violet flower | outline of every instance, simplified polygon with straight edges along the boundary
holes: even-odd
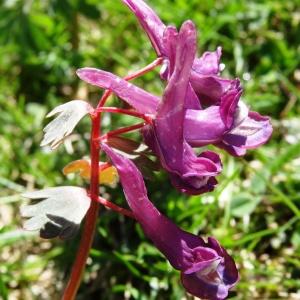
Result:
[[[187,141],[194,147],[207,145],[213,143],[217,146],[226,150],[231,154],[237,156],[244,155],[247,149],[255,148],[267,142],[271,135],[272,131],[272,127],[268,118],[260,115],[255,112],[250,112],[246,109],[241,110],[246,106],[242,103],[238,104],[241,92],[240,84],[237,79],[233,80],[225,79],[219,77],[221,52],[221,46],[215,52],[206,52],[199,58],[194,59],[189,79],[192,87],[188,92],[188,96],[185,102],[185,107],[192,110],[187,110],[184,126],[184,135]],[[161,73],[161,78],[169,80],[174,70],[176,51],[176,44],[179,43],[177,30],[173,27],[164,25],[154,11],[141,0],[122,0],[134,13],[145,31],[151,39],[153,45],[157,55],[165,58],[165,68]],[[205,107],[213,105],[205,110],[201,110],[201,107]],[[225,109],[232,104],[230,111]],[[229,117],[230,122],[224,120]],[[225,110],[226,116],[224,116],[224,106]],[[235,98],[233,102],[231,98]]]
[[[175,27],[165,25],[151,8],[142,0],[121,0],[136,16],[142,27],[149,37],[157,55],[165,58],[164,67],[161,72],[161,76],[163,79],[167,79],[171,76],[174,63],[174,43],[176,46],[177,31]],[[190,80],[192,86],[197,95],[202,102],[210,103],[214,103],[219,100],[221,96],[231,85],[234,80],[224,79],[218,76],[219,72],[219,66],[221,54],[221,47],[218,47],[216,51],[212,52],[206,52],[199,58],[195,58],[193,63]]]
[[[247,149],[253,149],[267,142],[272,133],[272,127],[269,118],[261,115],[255,112],[251,112],[240,98],[242,91],[241,87],[237,84],[228,90],[221,98],[219,105],[214,105],[202,110],[197,110],[189,109],[186,111],[184,127],[184,135],[188,143],[194,147],[200,147],[211,144],[224,149],[232,155],[237,156],[245,155]]]
[[[169,172],[173,185],[181,191],[190,194],[198,194],[212,190],[217,182],[214,176],[218,174],[221,170],[221,164],[218,155],[210,151],[206,151],[202,153],[197,157],[192,149],[185,140],[183,135],[186,106],[188,104],[192,104],[197,98],[190,85],[189,78],[196,51],[196,31],[194,25],[191,21],[187,21],[182,26],[177,38],[173,71],[161,101],[156,97],[112,74],[100,70],[89,68],[84,68],[77,71],[78,76],[83,80],[94,85],[111,90],[118,96],[136,108],[139,112],[155,114],[152,126],[148,125],[143,132],[147,144],[156,154],[160,159],[162,166]],[[145,103],[145,99],[149,99],[149,104]]]
[[[186,21],[182,26],[178,35],[177,40],[174,70],[169,80],[162,99],[158,108],[156,116],[153,122],[153,132],[150,136],[155,138],[151,141],[149,138],[149,133],[146,137],[146,143],[151,146],[155,143],[153,147],[159,155],[162,164],[170,173],[172,182],[180,191],[192,194],[199,194],[213,189],[216,182],[214,177],[221,169],[221,165],[217,154],[207,151],[197,157],[190,146],[185,141],[183,133],[185,117],[185,107],[187,99],[191,99],[193,96],[189,81],[190,73],[196,52],[196,31],[194,25],[191,21]]]
[[[102,148],[112,161],[118,172],[123,188],[126,199],[133,212],[135,217],[142,227],[146,236],[148,236],[169,261],[174,268],[181,271],[181,278],[183,285],[188,292],[198,297],[208,299],[222,299],[226,298],[228,294],[228,290],[236,284],[239,278],[237,269],[233,260],[226,251],[214,238],[210,237],[207,242],[199,237],[182,230],[178,227],[170,220],[158,211],[147,196],[147,191],[141,173],[131,161],[117,153],[103,142]]]

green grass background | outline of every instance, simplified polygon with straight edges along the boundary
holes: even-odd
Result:
[[[243,158],[233,158],[220,151],[224,164],[224,169],[214,192],[201,196],[187,197],[179,194],[171,186],[165,173],[158,173],[147,184],[151,200],[181,227],[204,237],[212,235],[218,238],[238,262],[241,278],[240,282],[230,295],[234,299],[300,299],[300,157],[300,104],[300,4],[298,0],[283,1],[279,0],[244,1],[232,0],[148,0],[149,4],[155,9],[165,23],[179,26],[186,19],[193,19],[198,29],[198,51],[214,50],[220,44],[223,48],[224,76],[241,78],[244,88],[243,100],[254,110],[272,117],[274,131],[271,141],[260,149],[251,151]],[[36,234],[22,231],[18,207],[25,201],[18,194],[26,190],[67,184],[86,185],[79,177],[64,177],[61,170],[68,162],[88,155],[89,124],[88,119],[82,121],[72,136],[72,143],[53,152],[38,147],[42,137],[42,129],[46,123],[45,114],[56,105],[78,98],[96,102],[102,91],[79,82],[74,73],[78,67],[90,66],[105,69],[122,76],[151,62],[156,57],[147,38],[128,9],[117,0],[0,0],[0,240],[0,299],[58,299],[69,273],[78,243],[78,238],[69,242],[41,240]],[[97,232],[78,299],[193,299],[181,288],[178,272],[173,270],[164,258],[144,236],[140,228],[134,222],[102,208],[99,218]],[[158,95],[162,94],[163,86],[155,71],[134,82],[140,86]],[[111,117],[107,115],[104,120],[104,130],[136,122],[130,118]],[[115,202],[125,205],[121,189],[105,189]]]

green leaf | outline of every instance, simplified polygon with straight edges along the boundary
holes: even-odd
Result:
[[[246,215],[249,215],[254,211],[258,204],[261,200],[260,198],[253,198],[252,194],[246,193],[241,193],[238,195],[234,196],[231,202],[230,209],[231,214],[236,217],[242,217]]]

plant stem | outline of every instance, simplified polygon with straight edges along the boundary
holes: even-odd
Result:
[[[145,125],[145,123],[139,123],[137,124],[121,128],[114,130],[112,130],[103,135],[99,138],[100,141],[104,141],[108,139],[108,138],[113,136],[130,132],[135,131],[135,130],[143,128]]]
[[[146,120],[144,121],[151,124],[152,123],[152,119],[151,119],[150,115],[144,114],[131,110],[127,109],[123,109],[115,107],[100,107],[102,108],[97,108],[96,112],[108,112],[122,114],[133,116],[139,118]]]
[[[91,205],[87,213],[79,247],[71,272],[70,278],[67,285],[62,298],[64,300],[74,300],[78,290],[85,267],[86,263],[92,243],[95,231],[97,220],[99,208],[98,195],[99,189],[98,185],[99,175],[99,166],[100,146],[98,142],[96,142],[100,135],[100,124],[101,114],[97,113],[92,116],[92,130],[90,143],[91,159],[91,178],[90,189]]]
[[[97,201],[106,207],[119,213],[125,216],[129,217],[133,219],[135,219],[135,217],[132,211],[129,210],[121,207],[102,197],[98,197],[98,199]]]
[[[143,68],[131,74],[128,75],[123,79],[128,81],[141,76],[152,70],[156,67],[162,64],[163,60],[163,58],[161,57],[159,57],[151,63]],[[106,101],[111,94],[112,93],[110,90],[106,90],[102,98],[97,107],[97,109],[104,106],[106,102]]]

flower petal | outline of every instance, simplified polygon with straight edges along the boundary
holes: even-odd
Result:
[[[197,157],[190,146],[185,142],[183,134],[183,126],[185,115],[185,106],[188,93],[190,86],[189,81],[189,77],[196,50],[196,34],[194,25],[191,21],[187,21],[182,26],[177,39],[176,60],[175,68],[167,86],[161,103],[160,103],[154,124],[154,132],[146,134],[146,142],[149,141],[148,145],[153,149],[160,158],[163,167],[171,173],[171,178],[176,187],[183,191],[193,193],[197,190],[202,192],[209,179],[204,177],[216,175],[220,171],[218,167],[215,163],[201,157]]]
[[[185,22],[182,26],[178,38],[178,42],[176,52],[176,62],[175,69],[166,88],[162,101],[159,106],[156,119],[154,121],[155,133],[161,154],[162,162],[165,168],[171,171],[177,170],[181,173],[184,148],[183,129],[183,122],[185,110],[184,107],[186,94],[189,83],[189,77],[192,64],[196,50],[196,34],[194,26],[192,22]]]
[[[87,211],[90,205],[90,200],[85,189],[72,186],[64,186],[62,187],[55,187],[37,191],[24,193],[22,196],[26,198],[35,199],[43,199],[43,200],[33,205],[29,205],[21,207],[21,216],[31,218],[24,223],[24,228],[28,230],[40,230],[40,237],[47,238],[59,237],[63,239],[73,237],[78,230],[81,222]]]
[[[199,98],[201,105],[204,106],[217,105],[220,100],[221,96],[233,86],[231,85],[235,85],[240,81],[236,80],[224,79],[220,77],[213,75],[203,75],[196,72],[192,70],[190,78],[191,85]]]
[[[222,54],[222,48],[218,47],[216,51],[212,52],[205,52],[200,58],[196,58],[194,61],[193,66],[193,70],[197,73],[204,75],[218,75],[221,56]]]
[[[176,48],[178,33],[177,29],[173,26],[167,26],[164,32],[163,37],[163,41],[165,57],[160,73],[161,78],[165,80],[168,80],[172,74],[174,70],[176,57]]]
[[[220,116],[227,130],[228,129],[232,128],[232,126],[235,120],[238,105],[242,91],[241,87],[239,85],[237,88],[235,87],[229,90],[223,95],[222,96],[220,100]]]
[[[230,155],[235,156],[242,156],[246,154],[246,149],[245,149],[231,145],[224,143],[226,142],[221,141],[220,142],[213,144],[216,146],[227,151]]]
[[[224,135],[221,143],[216,145],[226,150],[231,154],[235,156],[241,156],[245,154],[247,149],[251,149],[256,148],[263,144],[267,142],[271,136],[273,130],[269,118],[261,115],[255,112],[249,112],[248,116],[240,124]]]
[[[137,18],[144,30],[147,34],[158,56],[161,56],[164,51],[162,40],[164,31],[166,26],[163,23],[153,10],[142,0],[122,0],[123,3],[128,6],[131,11],[135,14]]]
[[[182,230],[178,227],[170,220],[160,213],[148,198],[146,188],[141,173],[131,161],[112,150],[110,147],[103,143],[102,148],[112,161],[118,171],[126,199],[133,212],[135,217],[142,227],[145,233],[170,262],[173,267],[181,271],[181,276],[183,284],[187,291],[197,297],[212,299],[224,299],[228,293],[228,289],[232,287],[238,280],[239,276],[233,260],[221,246],[213,239],[210,237],[207,244],[199,237]]]
[[[223,247],[222,248],[216,239],[210,237],[208,239],[207,246],[217,252],[220,257],[222,257],[222,261],[215,260],[215,266],[214,263],[209,266],[210,270],[208,269],[201,270],[197,272],[189,274],[183,272],[181,278],[184,286],[190,293],[204,299],[215,299],[213,300],[225,299],[228,295],[228,290],[234,286],[239,280],[239,275],[235,264],[233,259],[231,258]],[[212,268],[216,268],[214,272]]]
[[[127,158],[118,154],[104,143],[102,145],[103,151],[109,156],[117,169],[126,199],[136,218],[144,230],[146,234],[162,252],[168,259],[175,268],[180,269],[184,264],[184,259],[182,251],[180,249],[182,235],[194,247],[203,245],[202,239],[180,230],[177,226],[159,212],[148,198],[146,189],[142,175],[135,165]]]
[[[187,109],[184,124],[184,136],[186,140],[191,146],[195,147],[199,147],[211,144],[217,142],[221,139],[223,135],[226,130],[225,126],[220,116],[220,111],[219,106],[212,106],[202,110],[197,110]]]
[[[93,109],[87,102],[80,100],[74,100],[58,106],[51,111],[47,116],[48,118],[57,114],[59,115],[47,125],[44,129],[44,137],[40,145],[45,146],[50,144],[51,149],[57,148],[63,141],[73,130],[77,124],[86,114],[90,113]]]
[[[102,88],[111,90],[114,93],[129,104],[139,112],[144,113],[154,114],[158,108],[159,98],[130,83],[127,81],[113,74],[99,69],[93,68],[83,68],[76,71],[80,79],[88,83]]]

